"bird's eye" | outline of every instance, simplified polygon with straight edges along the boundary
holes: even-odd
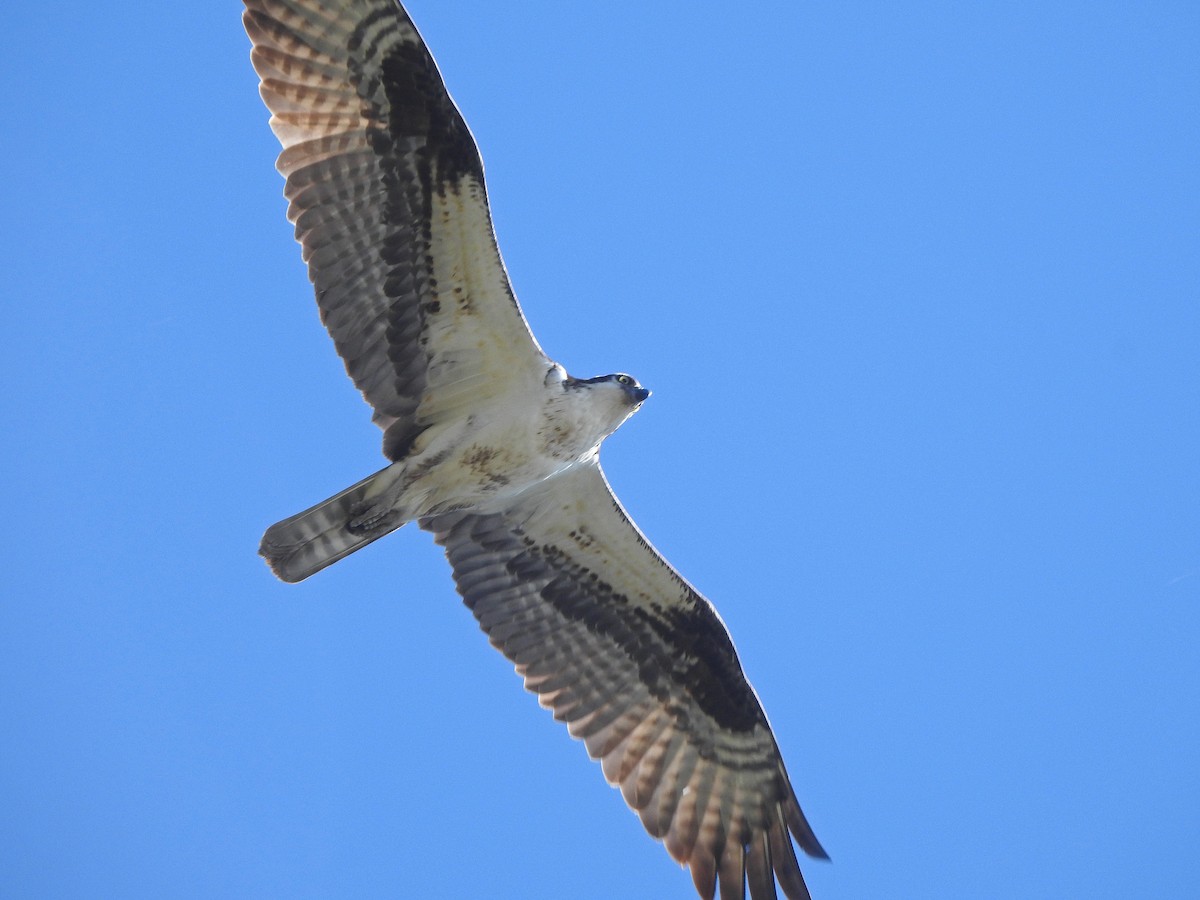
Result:
[[[622,374],[617,376],[617,382],[623,385],[629,385],[633,384],[633,380],[630,376]]]

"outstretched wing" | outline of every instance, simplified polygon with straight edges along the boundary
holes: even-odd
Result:
[[[260,92],[271,113],[270,125],[284,147],[276,166],[286,178],[285,195],[324,322],[352,379],[374,410],[374,419],[385,431],[385,454],[397,459],[420,430],[443,417],[462,415],[500,392],[539,385],[548,362],[530,332],[516,302],[496,246],[478,150],[416,28],[396,0],[246,0],[243,22],[253,43],[252,62],[261,79]]]
[[[550,479],[495,511],[451,513],[420,522],[446,549],[459,590],[493,644],[514,662],[526,685],[581,740],[654,837],[662,839],[673,858],[689,866],[698,891],[709,898],[718,882],[722,898],[743,896],[747,881],[753,898],[775,897],[775,879],[789,898],[809,898],[788,833],[810,856],[826,856],[801,812],[766,717],[742,670],[727,631],[710,603],[680,577],[630,522],[594,461]]]

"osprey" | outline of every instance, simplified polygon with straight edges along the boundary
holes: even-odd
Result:
[[[460,594],[493,644],[512,661],[529,689],[602,764],[604,774],[676,860],[688,867],[700,895],[771,897],[777,883],[789,898],[808,898],[791,839],[814,858],[826,856],[800,809],[769,724],[716,611],[660,556],[626,515],[604,478],[598,459],[600,443],[641,406],[650,393],[628,374],[576,379],[541,351],[519,310],[495,242],[478,150],[413,22],[395,0],[247,0],[243,18],[272,128],[283,147],[277,164],[322,318],[352,379],[374,411],[389,466],[330,499],[267,529],[259,551],[283,581],[297,582],[413,520],[444,547]]]

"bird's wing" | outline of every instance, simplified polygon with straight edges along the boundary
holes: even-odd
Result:
[[[374,419],[385,431],[385,453],[397,459],[420,430],[440,418],[461,415],[500,392],[540,385],[548,362],[530,332],[515,299],[495,241],[478,150],[425,45],[406,12],[393,0],[247,0],[242,21],[253,43],[251,59],[261,80],[260,92],[271,113],[270,125],[284,147],[276,166],[286,178],[285,195],[324,322],[352,379],[374,409]]]
[[[809,897],[788,833],[811,856],[826,856],[801,812],[763,709],[744,675],[726,628],[711,605],[662,558],[627,517],[594,460],[545,481],[494,512],[455,512],[421,521],[445,548],[459,591],[492,643],[514,663],[525,683],[602,765],[606,779],[619,788],[652,836],[662,839],[673,858],[689,866],[698,891],[709,898],[718,882],[722,897],[742,897],[748,882],[752,898],[775,897],[775,879],[789,898]]]

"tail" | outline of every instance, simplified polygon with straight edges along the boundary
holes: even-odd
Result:
[[[384,507],[373,507],[372,500],[393,483],[398,474],[397,466],[389,466],[317,505],[273,525],[265,532],[259,550],[277,577],[292,584],[301,581],[368,544],[399,528],[408,520],[400,511]]]

